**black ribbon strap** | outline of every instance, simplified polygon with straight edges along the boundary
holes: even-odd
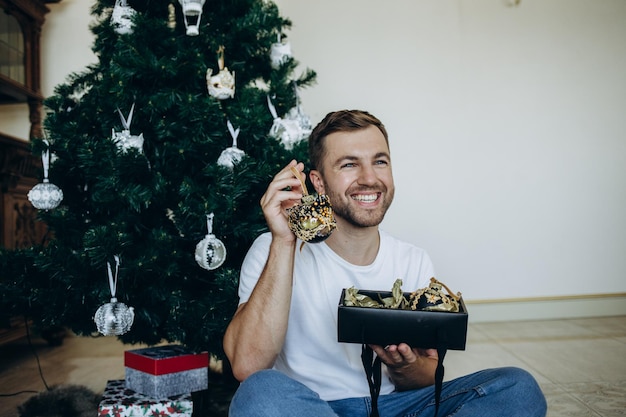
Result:
[[[447,339],[445,330],[439,327],[437,334],[437,345],[438,361],[435,373],[435,412],[434,417],[437,417],[439,409],[441,396],[442,387],[444,375],[444,367],[443,363],[447,350]]]
[[[381,383],[381,361],[379,357],[374,358],[374,351],[368,346],[370,345],[363,344],[361,357],[368,382],[371,397],[372,409],[370,417],[379,417],[378,406],[378,398],[380,393]]]
[[[361,357],[368,383],[370,392],[372,409],[370,417],[379,417],[378,406],[378,398],[380,393],[381,383],[381,360],[377,355],[374,359],[374,351],[367,345],[363,343]],[[435,373],[435,412],[434,417],[437,417],[439,409],[444,375],[444,367],[443,362],[447,352],[445,331],[439,328],[438,335],[438,344],[437,342],[438,361]]]
[[[444,369],[443,362],[447,349],[445,348],[437,348],[438,356],[438,362],[437,367],[435,373],[435,412],[434,417],[437,417],[439,409],[441,396],[442,386],[444,374]]]

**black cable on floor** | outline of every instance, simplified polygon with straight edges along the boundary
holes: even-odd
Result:
[[[37,364],[40,377],[45,387],[49,391],[50,389],[44,377],[40,362],[39,357],[34,346],[30,335],[30,331],[28,323],[28,319],[24,316],[26,332],[28,343],[36,359]],[[40,393],[40,391],[30,390],[25,390],[12,393],[4,394],[0,393],[0,397],[10,397],[19,395],[23,394]]]
[[[40,391],[29,390],[25,390],[23,391],[16,392],[14,393],[4,394],[0,394],[0,397],[10,397],[28,393],[33,393],[38,394],[39,392]]]
[[[29,326],[28,324],[28,320],[25,314],[24,318],[28,343],[36,359],[37,364],[40,377],[44,385],[49,392],[50,389],[44,377],[40,362],[40,360],[35,348],[32,343]]]

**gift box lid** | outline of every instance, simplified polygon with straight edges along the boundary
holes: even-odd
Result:
[[[338,308],[338,341],[342,342],[379,345],[384,346],[402,343],[406,343],[413,347],[426,348],[442,348],[454,350],[465,350],[468,318],[467,309],[461,297],[459,301],[459,312],[411,310],[349,306],[344,305],[344,301],[346,289],[341,292]],[[392,293],[388,291],[375,291],[359,290],[360,294],[366,295],[374,299],[391,297]],[[409,299],[410,293],[404,293],[405,298]]]
[[[209,366],[209,361],[208,352],[196,353],[180,345],[168,345],[125,351],[124,358],[126,367],[134,369],[154,375],[162,375],[176,372],[180,372]]]

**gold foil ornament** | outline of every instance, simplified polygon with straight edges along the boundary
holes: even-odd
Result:
[[[305,183],[299,172],[296,168],[292,167],[291,172],[301,181],[303,192],[303,196],[300,204],[288,209],[288,222],[290,230],[300,239],[304,242],[313,243],[317,243],[322,241],[329,237],[336,228],[336,222],[334,218],[332,207],[327,195],[321,194],[316,194],[312,195],[308,193]]]

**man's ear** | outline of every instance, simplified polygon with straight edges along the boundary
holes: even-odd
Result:
[[[318,194],[325,194],[325,191],[324,182],[319,171],[315,170],[311,170],[309,174],[309,177],[311,182],[315,189]]]

